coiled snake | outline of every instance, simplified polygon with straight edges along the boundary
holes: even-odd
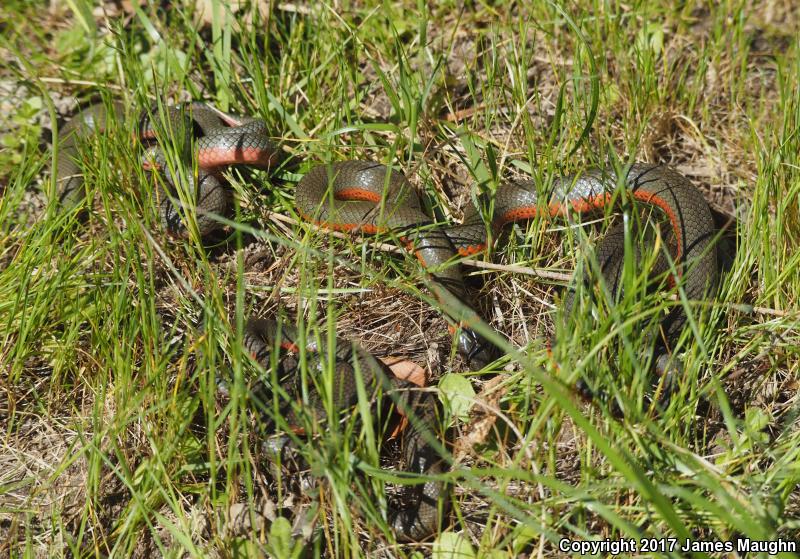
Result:
[[[464,302],[465,290],[460,266],[451,262],[459,255],[470,255],[486,249],[487,229],[476,209],[468,212],[462,225],[434,226],[405,176],[382,165],[365,161],[347,161],[314,167],[299,183],[294,194],[298,211],[306,219],[327,228],[346,231],[359,230],[369,233],[395,231],[433,276],[435,293],[441,300],[451,295]],[[542,216],[553,217],[571,212],[583,213],[602,208],[617,199],[613,195],[618,183],[637,202],[657,209],[667,216],[674,242],[673,264],[677,274],[671,281],[681,280],[687,299],[705,299],[718,282],[716,249],[713,244],[714,226],[709,207],[700,191],[683,176],[664,166],[634,163],[620,178],[613,171],[597,170],[556,180],[550,197],[541,201],[534,181],[506,183],[497,189],[491,226],[496,234],[506,223]],[[203,236],[218,226],[214,215],[225,215],[231,197],[218,180],[216,171],[228,165],[244,164],[270,168],[281,158],[265,133],[264,121],[229,115],[199,103],[181,109],[167,109],[164,125],[181,126],[194,135],[199,172],[196,197],[198,231]],[[77,157],[81,140],[105,128],[108,114],[103,105],[95,105],[81,112],[60,132],[57,174],[59,204],[67,208],[79,205],[85,196],[84,183]],[[442,473],[442,461],[422,433],[430,427],[436,415],[436,398],[419,395],[414,402],[397,398],[398,407],[419,418],[406,436],[405,457],[410,471],[429,475]],[[435,505],[445,494],[444,484],[433,481],[413,487],[415,503],[407,510],[390,510],[390,521],[399,539],[422,540],[436,529],[441,508]],[[354,365],[365,377],[365,384],[393,391],[403,386],[373,358],[357,348],[347,353],[337,353],[335,406],[345,410],[357,398],[353,377]],[[274,323],[252,318],[246,325],[245,346],[266,367],[268,353],[274,346],[278,330]],[[459,352],[469,361],[483,364],[491,360],[497,350],[469,327],[471,318],[462,314],[457,317],[463,326],[458,341]],[[602,240],[596,253],[610,285],[616,285],[624,249],[622,235],[612,233]],[[176,234],[186,234],[186,227],[168,195],[160,206],[162,224]],[[664,321],[665,336],[671,340],[679,334],[687,317],[678,307]],[[149,140],[155,136],[151,118],[143,115],[139,120],[139,137]],[[158,148],[150,148],[147,165],[167,168],[165,158]],[[295,345],[294,336],[286,329],[278,343],[282,347]],[[120,104],[111,107],[118,118],[123,112]],[[571,297],[564,304],[571,307]]]

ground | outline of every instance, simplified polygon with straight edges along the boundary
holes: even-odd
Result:
[[[241,3],[9,2],[0,7],[0,250],[0,426],[0,550],[12,556],[118,555],[125,556],[452,556],[567,556],[558,541],[672,538],[727,542],[743,539],[791,542],[800,535],[800,399],[800,272],[800,9],[792,1],[640,2]],[[425,283],[425,271],[393,235],[332,234],[299,218],[293,203],[294,186],[312,166],[345,159],[366,159],[391,165],[406,174],[437,221],[458,221],[476,201],[488,213],[492,194],[503,181],[533,178],[543,194],[553,178],[610,162],[644,161],[669,165],[698,185],[722,227],[723,281],[711,302],[686,302],[693,319],[674,349],[683,363],[668,397],[654,400],[649,355],[660,314],[676,301],[660,291],[605,304],[559,328],[563,293],[573,271],[625,210],[576,223],[538,218],[505,228],[491,251],[468,261],[469,295],[487,324],[508,338],[506,358],[475,372],[455,352],[447,321]],[[313,332],[353,339],[377,356],[397,356],[422,367],[443,398],[451,455],[452,510],[440,532],[421,544],[399,545],[384,524],[382,478],[371,466],[395,469],[399,452],[379,452],[366,427],[349,423],[301,444],[314,476],[274,476],[266,462],[258,422],[243,388],[259,371],[241,350],[241,320],[249,314],[298,320]],[[228,176],[236,198],[236,214],[212,239],[174,239],[161,227],[139,156],[127,133],[90,138],[82,150],[91,203],[81,219],[48,202],[53,135],[84,105],[121,99],[134,115],[158,98],[169,104],[195,99],[265,119],[272,138],[294,162],[272,173],[232,171]],[[579,378],[607,397],[585,400],[574,387]]]

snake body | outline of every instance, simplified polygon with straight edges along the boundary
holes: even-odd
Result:
[[[414,384],[396,378],[387,366],[355,344],[339,341],[336,346],[335,366],[330,394],[333,410],[340,412],[351,409],[358,403],[357,374],[361,376],[368,402],[375,402],[381,393],[393,400],[400,413],[411,421],[403,432],[403,452],[407,471],[426,476],[435,476],[443,472],[444,462],[430,442],[437,420],[438,401],[434,393],[416,390]],[[441,511],[438,505],[446,506],[445,483],[433,479],[417,485],[405,486],[401,500],[409,505],[405,507],[389,507],[388,521],[398,539],[406,541],[420,541],[437,530]],[[297,352],[299,339],[294,329],[284,326],[279,327],[274,321],[250,318],[245,325],[243,342],[245,347],[265,369],[269,368],[271,351],[278,349]],[[301,377],[296,365],[280,371],[279,385],[290,395],[299,398],[303,390],[299,385]],[[326,417],[324,398],[313,385],[306,388],[308,399],[303,408],[318,420]],[[301,426],[302,422],[288,404],[278,410],[290,426]],[[310,343],[306,345],[307,351],[324,357],[325,349]]]
[[[420,200],[404,175],[377,163],[362,161],[346,161],[316,167],[303,177],[296,189],[296,204],[303,217],[325,227],[344,231],[358,229],[369,233],[395,231],[408,243],[422,264],[431,270],[436,283],[462,299],[464,295],[463,277],[459,266],[449,264],[457,255],[468,256],[487,249],[487,229],[475,207],[466,213],[463,224],[432,228],[433,221],[422,209]],[[509,182],[500,186],[496,192],[491,227],[496,235],[507,223],[542,216],[550,218],[571,212],[584,213],[600,209],[615,201],[614,192],[618,181],[638,203],[656,208],[667,216],[675,243],[674,264],[688,299],[701,300],[715,287],[718,279],[716,249],[713,244],[714,224],[709,207],[701,192],[684,176],[665,166],[638,163],[629,167],[622,178],[613,171],[596,169],[580,174],[556,179],[550,199],[541,201],[534,181]],[[619,284],[615,273],[619,271],[624,253],[624,235],[613,234],[606,237],[598,248],[599,261],[610,286]],[[459,352],[480,364],[490,350],[483,339],[466,327],[458,340]],[[687,317],[679,307],[664,322],[666,337],[672,340],[678,335]],[[567,297],[565,311],[569,312],[572,299]]]
[[[160,220],[167,230],[177,236],[186,236],[188,231],[176,202],[175,181],[164,153],[156,141],[176,140],[182,143],[183,151],[193,146],[198,168],[197,178],[189,169],[183,174],[189,182],[187,190],[194,194],[198,231],[201,238],[219,227],[217,216],[225,216],[230,206],[230,192],[219,178],[219,171],[227,166],[244,164],[270,169],[280,160],[279,152],[272,146],[266,134],[266,125],[263,120],[229,114],[201,102],[165,107],[161,115],[156,111],[143,111],[136,120],[136,139],[150,145],[143,160],[145,169],[160,169],[166,173],[166,190],[158,186]],[[107,133],[112,120],[121,123],[123,129],[127,129],[125,106],[117,101],[108,106],[101,103],[90,106],[79,113],[62,128],[58,136],[59,149],[56,169],[57,203],[65,211],[82,205],[86,197],[85,180],[79,155],[81,146],[94,135]]]

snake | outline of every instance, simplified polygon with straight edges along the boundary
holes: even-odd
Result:
[[[447,486],[439,477],[444,471],[445,462],[432,442],[440,415],[438,399],[434,393],[420,390],[413,383],[397,378],[386,365],[355,343],[337,341],[335,348],[335,363],[330,390],[332,409],[339,414],[351,409],[359,402],[357,375],[360,375],[368,402],[391,401],[406,420],[406,426],[402,431],[402,450],[407,472],[424,476],[426,481],[413,485],[404,485],[399,500],[406,506],[394,505],[387,508],[388,523],[399,541],[421,541],[436,532],[447,506]],[[275,350],[291,352],[296,355],[299,351],[300,338],[294,328],[265,319],[250,317],[244,325],[243,345],[265,370],[269,370],[271,353]],[[279,361],[278,384],[287,394],[301,400],[302,386],[297,363],[286,358]],[[312,417],[316,426],[326,418],[325,399],[313,383],[309,382],[306,390],[307,400],[302,403],[306,418]],[[287,401],[277,398],[284,403],[277,410],[290,427],[300,432],[303,421]],[[326,345],[307,340],[305,347],[308,355],[317,355],[319,360],[325,359],[327,351]],[[274,392],[262,400],[269,402],[275,398]],[[270,423],[268,414],[263,424]]]
[[[542,190],[534,180],[506,182],[497,188],[494,199],[494,213],[488,228],[476,207],[467,210],[462,224],[438,224],[429,216],[411,183],[401,172],[372,161],[343,161],[315,166],[301,178],[295,189],[295,207],[304,219],[331,230],[396,234],[432,276],[434,294],[445,303],[453,297],[468,310],[452,313],[461,326],[456,349],[468,362],[483,365],[497,357],[498,348],[470,327],[471,321],[480,319],[466,300],[466,288],[458,258],[487,250],[490,230],[494,238],[509,223],[541,217],[549,219],[574,213],[583,214],[602,209],[627,197],[666,215],[673,241],[672,271],[667,281],[673,286],[680,283],[688,299],[704,300],[716,289],[718,274],[713,218],[703,194],[687,178],[667,166],[634,162],[618,173],[614,168],[599,168],[554,179],[549,195],[539,197]],[[192,131],[200,173],[198,196],[198,227],[203,235],[215,227],[215,219],[201,227],[201,213],[224,214],[227,198],[216,180],[219,170],[227,165],[244,164],[270,168],[280,157],[255,118],[233,116],[198,105],[190,105],[189,110],[167,111],[167,123],[179,118],[185,128]],[[58,137],[61,150],[57,170],[60,203],[67,207],[80,204],[86,195],[78,158],[80,142],[88,135],[104,130],[109,112],[91,106],[67,125]],[[399,539],[413,541],[424,539],[436,529],[446,488],[441,482],[430,481],[411,487],[410,508],[389,510],[389,520]],[[404,437],[405,459],[411,473],[435,476],[443,471],[442,460],[423,434],[431,430],[436,416],[436,400],[422,397],[412,404],[406,402],[397,406],[419,419]],[[353,368],[366,375],[369,385],[396,388],[398,381],[368,353],[351,345],[350,354],[337,353],[334,388],[336,395],[334,409],[343,410],[353,405],[356,395]],[[296,349],[296,338],[288,328],[279,336],[273,322],[252,318],[246,323],[244,346],[266,369],[269,364],[268,353],[276,346]],[[610,285],[618,286],[624,251],[624,236],[614,229],[601,240],[597,253],[603,274]],[[676,306],[663,321],[664,338],[671,341],[677,337],[688,319],[682,307]],[[144,140],[153,136],[152,111],[139,119],[139,137]],[[165,227],[176,229],[178,211],[162,208],[161,219]],[[149,164],[165,169],[166,160],[156,146],[149,153]],[[566,296],[562,310],[568,314],[575,302]],[[310,409],[319,411],[320,399],[315,395]],[[121,116],[120,107],[114,106],[114,116]],[[287,410],[291,423],[297,419]]]
[[[172,176],[174,170],[161,146],[169,140],[174,140],[183,153],[193,147],[198,169],[197,177],[189,170],[181,175],[188,181],[187,190],[195,198],[191,201],[197,213],[196,223],[200,237],[204,237],[220,227],[218,216],[226,216],[230,210],[231,194],[220,178],[220,171],[232,165],[248,165],[267,169],[274,168],[281,160],[280,152],[271,146],[268,151],[261,147],[266,139],[266,123],[261,119],[240,116],[224,112],[205,103],[196,102],[164,107],[160,113],[157,107],[141,112],[132,125],[137,130],[133,137],[148,146],[141,161],[145,170],[162,170],[167,180],[156,182],[160,221],[168,233],[178,237],[188,237],[188,228],[184,219],[175,184],[180,179]],[[61,211],[68,211],[83,207],[87,194],[85,175],[81,158],[82,148],[93,136],[108,134],[116,123],[122,131],[130,129],[131,123],[126,114],[125,104],[116,101],[110,104],[96,103],[82,110],[60,129],[58,136],[55,172],[56,188],[56,203]]]

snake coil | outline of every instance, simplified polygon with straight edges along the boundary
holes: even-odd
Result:
[[[487,228],[476,209],[469,211],[461,225],[436,226],[424,210],[416,193],[404,175],[379,164],[365,161],[347,161],[314,167],[298,183],[295,194],[297,209],[304,218],[324,227],[344,231],[360,230],[367,233],[396,232],[433,276],[435,293],[442,301],[452,296],[463,302],[466,290],[457,257],[477,253],[487,248]],[[548,199],[539,199],[540,190],[533,181],[505,183],[496,190],[491,228],[495,234],[507,223],[541,216],[549,218],[574,212],[581,214],[600,209],[616,201],[619,187],[635,200],[666,214],[674,241],[672,285],[680,282],[688,299],[705,299],[717,285],[718,277],[713,219],[703,195],[687,178],[664,166],[636,163],[619,175],[612,170],[596,170],[556,179]],[[202,104],[192,104],[181,109],[167,108],[162,128],[186,130],[186,144],[194,145],[200,173],[189,189],[194,190],[199,234],[204,236],[219,226],[215,215],[225,215],[231,196],[218,180],[219,170],[229,165],[243,164],[270,168],[281,159],[266,135],[263,120],[233,116]],[[68,209],[83,203],[86,191],[78,157],[81,140],[105,130],[109,114],[103,105],[93,105],[76,116],[59,134],[60,151],[56,171],[59,204]],[[396,402],[400,408],[417,419],[405,437],[405,458],[411,472],[435,477],[443,471],[443,462],[424,433],[431,430],[436,418],[437,400],[429,395]],[[412,487],[411,508],[390,510],[390,521],[399,539],[421,540],[435,531],[441,511],[436,502],[446,501],[444,484],[434,480]],[[345,410],[355,402],[354,366],[368,377],[369,384],[401,388],[390,372],[362,350],[355,349],[348,355],[338,355],[335,374],[336,409]],[[468,326],[478,315],[463,312],[454,317],[463,324],[457,347],[467,360],[483,365],[497,354],[495,348]],[[268,353],[277,334],[274,323],[251,318],[246,325],[245,346],[266,368]],[[623,236],[612,232],[603,239],[597,251],[608,284],[616,285],[624,251]],[[172,197],[165,195],[160,207],[162,224],[176,234],[186,235],[186,227]],[[684,310],[678,306],[663,322],[666,340],[677,338],[686,321]],[[168,170],[167,157],[156,147],[148,149],[147,166]],[[139,137],[146,141],[157,136],[151,117],[144,115],[139,120]],[[122,118],[125,110],[118,102],[110,107],[114,117]],[[280,343],[294,344],[296,339],[286,330]],[[572,298],[565,298],[566,311],[572,306]]]

